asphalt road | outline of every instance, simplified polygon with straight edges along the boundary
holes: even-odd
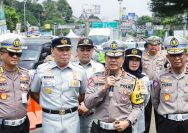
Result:
[[[154,113],[152,113],[152,118],[151,122],[150,133],[156,133],[155,126]],[[30,133],[42,133],[42,132],[41,128],[37,128],[35,129],[30,131]]]

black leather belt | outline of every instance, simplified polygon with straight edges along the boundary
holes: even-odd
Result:
[[[53,114],[58,114],[63,115],[69,113],[75,112],[78,108],[79,107],[74,107],[69,109],[63,110],[51,110],[43,108],[42,107],[43,112]]]
[[[93,111],[89,112],[89,113],[84,115],[80,114],[78,115],[81,116],[85,117],[93,115],[95,113]]]

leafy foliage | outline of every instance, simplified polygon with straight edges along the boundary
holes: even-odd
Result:
[[[17,24],[20,20],[20,16],[16,14],[16,12],[15,8],[12,8],[8,6],[5,6],[5,13],[8,29],[9,27],[10,31],[14,30],[16,26],[16,22]]]
[[[175,14],[180,14],[185,12],[183,11],[186,11],[188,7],[188,1],[186,0],[151,0],[151,2],[150,6],[152,11],[160,14],[164,16],[164,15],[167,16],[167,15],[169,16],[173,16]]]
[[[67,2],[66,0],[61,0],[55,1],[49,0],[45,0],[42,5],[37,3],[32,3],[32,1],[31,0],[27,0],[26,4],[25,2],[26,11],[25,9],[26,17],[26,22],[27,20],[29,24],[37,26],[39,25],[43,25],[42,26],[47,23],[52,24],[60,24],[73,23],[74,21],[72,17],[72,10],[70,6]],[[15,28],[17,22],[18,21],[21,22],[23,26],[24,16],[24,2],[20,2],[16,0],[5,0],[4,3],[6,6],[5,10],[6,14],[5,14],[7,19],[8,29],[14,29],[14,26]],[[14,10],[15,12],[14,16],[10,16]],[[14,19],[17,18],[16,21],[11,20]]]
[[[149,16],[142,16],[140,17],[139,17],[137,21],[137,25],[144,25],[148,22],[152,22],[152,18]]]

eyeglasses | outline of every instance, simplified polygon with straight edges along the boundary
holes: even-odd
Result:
[[[8,53],[9,56],[12,57],[16,55],[17,57],[21,57],[22,53],[18,53],[7,51],[9,52],[5,52]]]

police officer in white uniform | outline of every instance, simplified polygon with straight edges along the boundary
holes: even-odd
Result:
[[[92,40],[87,38],[83,38],[78,41],[77,50],[76,49],[77,53],[78,61],[74,63],[78,64],[84,68],[86,72],[88,80],[92,74],[99,72],[103,72],[104,70],[104,66],[101,64],[92,60],[92,56],[94,48],[94,46]],[[81,114],[80,112],[80,132],[83,133],[90,133],[91,126],[94,118],[94,110],[91,110],[85,114]],[[83,104],[85,103],[80,103]]]
[[[83,101],[87,83],[87,79],[85,71],[78,65],[74,64],[70,62],[71,52],[71,47],[72,47],[70,39],[65,37],[57,38],[52,41],[52,48],[51,50],[54,60],[45,63],[39,66],[36,71],[31,87],[31,92],[32,90],[31,96],[37,101],[39,100],[38,95],[40,91],[40,104],[42,107],[43,115],[42,124],[42,128],[44,133],[80,133],[80,124],[78,112],[77,110],[79,103]]]
[[[20,60],[20,58],[22,54],[22,49],[21,45],[23,45],[24,41],[24,40],[16,38],[11,38],[10,36],[10,39],[4,40],[1,44],[1,55],[2,63],[0,67],[0,133],[29,133],[29,121],[27,115],[27,109],[28,95],[30,84],[30,77],[28,72],[29,71],[25,69],[17,66]]]
[[[153,105],[156,111],[161,115],[158,121],[158,133],[188,133],[188,67],[186,63],[186,56],[185,49],[188,44],[187,40],[181,37],[173,36],[167,38],[164,42],[164,45],[168,46],[167,47],[167,57],[170,63],[171,67],[167,70],[165,70],[159,74],[155,80],[153,81],[152,98]]]

